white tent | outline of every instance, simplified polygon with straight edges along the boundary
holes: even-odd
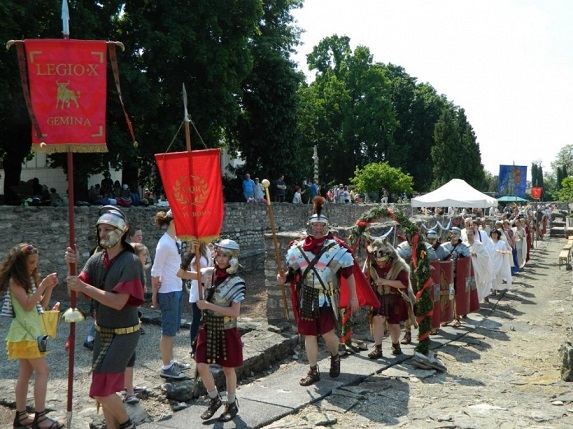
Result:
[[[412,198],[411,203],[411,207],[455,207],[478,208],[484,208],[498,205],[497,200],[477,190],[468,184],[464,180],[458,179],[452,179],[451,181],[439,188],[429,193],[419,197]]]

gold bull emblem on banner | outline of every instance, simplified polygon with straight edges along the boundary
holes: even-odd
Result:
[[[80,91],[75,91],[68,88],[70,81],[62,82],[56,81],[57,85],[57,96],[56,107],[61,109],[70,107],[70,103],[72,100],[75,104],[76,108],[79,108],[79,104],[77,99],[80,97]]]

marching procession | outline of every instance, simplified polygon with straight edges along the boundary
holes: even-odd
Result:
[[[402,355],[401,344],[416,343],[418,337],[411,331],[419,325],[416,316],[417,295],[413,282],[412,245],[406,240],[393,247],[388,237],[369,237],[365,263],[360,267],[351,247],[343,240],[333,235],[329,221],[324,212],[325,200],[318,196],[307,224],[308,236],[292,242],[286,254],[280,257],[286,261],[287,272],[277,274],[278,284],[291,283],[292,304],[297,330],[303,339],[309,371],[298,383],[303,387],[319,383],[324,375],[318,366],[319,347],[318,338],[322,337],[330,354],[329,378],[335,379],[341,374],[341,327],[343,311],[355,312],[361,307],[369,308],[369,321],[373,343],[366,357],[376,361],[387,354]],[[183,251],[173,226],[174,213],[159,211],[155,218],[165,220],[156,224],[167,229],[159,243],[151,271],[153,307],[162,311],[162,336],[160,346],[163,363],[158,374],[169,382],[190,378],[183,374],[190,366],[174,360],[172,346],[181,316],[181,280],[192,280],[201,285],[196,304],[200,313],[197,332],[190,340],[191,355],[196,361],[195,383],[201,379],[211,400],[201,419],[210,420],[218,409],[224,405],[224,412],[217,418],[223,422],[231,420],[239,413],[239,401],[236,396],[237,380],[235,369],[243,364],[243,346],[237,326],[242,300],[248,299],[246,283],[238,276],[240,248],[237,242],[225,238],[210,246],[201,243],[206,258],[199,270],[194,266],[196,241],[188,242]],[[512,279],[526,264],[535,241],[542,238],[543,222],[536,222],[536,212],[526,207],[495,218],[467,217],[457,224],[464,227],[451,226],[458,221],[454,217],[446,227],[437,222],[433,227],[417,224],[431,268],[433,309],[430,335],[439,335],[439,328],[446,325],[461,326],[468,314],[476,311],[499,292],[512,289]],[[137,341],[143,331],[136,311],[143,301],[145,260],[135,256],[136,243],[129,244],[127,238],[132,237],[127,216],[119,207],[104,206],[96,225],[99,250],[87,262],[79,275],[67,277],[68,288],[94,300],[96,324],[93,346],[93,381],[89,394],[102,406],[108,427],[135,428],[117,394],[125,389],[123,371],[134,366]],[[223,402],[210,370],[212,363],[222,366],[226,377],[226,402]],[[34,420],[19,409],[13,427],[26,427],[25,419]],[[66,263],[77,262],[77,255],[69,247],[65,256]],[[436,359],[426,365],[445,372],[445,367]],[[63,427],[62,423],[44,418],[53,427]],[[382,345],[387,334],[391,341],[386,351]],[[128,404],[134,396],[125,394],[123,400]],[[178,290],[162,289],[178,283]],[[164,247],[171,252],[162,257]]]

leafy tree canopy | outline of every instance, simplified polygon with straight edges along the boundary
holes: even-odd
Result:
[[[108,79],[108,108],[107,141],[109,153],[92,155],[74,154],[75,190],[87,192],[87,177],[111,168],[123,168],[123,183],[160,187],[153,155],[160,152],[184,150],[182,83],[187,86],[192,148],[222,147],[245,160],[245,165],[237,172],[271,178],[284,174],[290,184],[311,178],[313,172],[312,149],[318,147],[320,182],[344,183],[371,163],[386,163],[411,174],[412,183],[395,190],[408,192],[414,181],[421,192],[457,176],[481,189],[485,187],[479,144],[463,109],[454,106],[427,83],[419,84],[398,65],[375,63],[366,45],[351,49],[349,38],[335,35],[323,39],[307,57],[309,70],[316,72],[314,81],[308,85],[290,57],[298,44],[300,30],[294,25],[291,11],[303,6],[303,0],[245,0],[210,2],[206,1],[140,0],[70,1],[70,25],[72,38],[116,40],[123,42],[127,50],[118,56],[123,99],[134,127],[138,146],[132,144],[111,72]],[[24,101],[14,52],[0,52],[0,155],[4,157],[6,172],[5,188],[19,182],[21,162],[31,150],[30,123]],[[60,0],[4,0],[0,5],[0,34],[7,40],[15,38],[61,38]],[[51,165],[66,168],[66,155],[50,156]],[[383,186],[389,191],[396,189],[390,182]],[[240,180],[227,186],[240,189]]]
[[[573,200],[573,177],[566,177],[568,178],[564,178],[561,184],[561,187],[556,193],[560,201],[567,202],[572,202]]]
[[[558,153],[555,162],[551,163],[551,167],[555,170],[559,167],[565,167],[567,171],[573,171],[573,145],[567,145],[562,147]]]
[[[436,125],[434,133],[435,144],[431,151],[433,167],[434,188],[441,186],[454,178],[462,179],[477,189],[486,189],[488,185],[485,179],[484,167],[481,163],[481,153],[473,129],[467,120],[464,110],[451,104],[441,112],[442,113]]]
[[[411,194],[413,191],[413,178],[408,174],[403,173],[400,168],[391,167],[387,162],[370,163],[362,168],[356,168],[354,177],[350,181],[356,186],[356,190],[360,193],[376,193],[385,188],[390,193],[404,193]]]

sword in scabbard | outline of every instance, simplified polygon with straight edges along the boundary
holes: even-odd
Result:
[[[265,191],[268,212],[270,220],[271,227],[275,252],[275,256],[276,262],[280,276],[284,276],[284,271],[283,271],[280,257],[279,252],[273,212],[271,204],[269,189],[270,183],[268,179],[264,179],[262,182],[262,186],[264,187]],[[289,317],[290,319],[289,314],[285,285],[281,284],[282,297],[284,312],[285,316],[288,321]]]

